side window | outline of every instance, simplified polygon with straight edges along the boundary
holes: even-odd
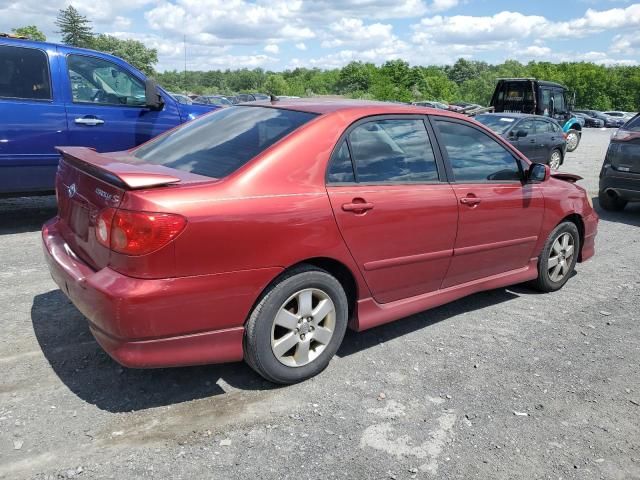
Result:
[[[551,122],[538,120],[536,123],[537,129],[539,133],[552,133],[554,132],[553,125]]]
[[[343,140],[339,148],[332,157],[327,178],[328,183],[350,183],[355,182],[355,177],[351,157],[346,140]]]
[[[562,90],[554,90],[555,110],[556,113],[565,113],[566,109],[565,110],[564,93]]]
[[[45,53],[40,50],[28,48],[9,46],[0,46],[0,97],[22,99],[50,100],[52,96],[48,61]]]
[[[441,135],[453,172],[455,182],[468,182],[472,183],[496,181],[518,181],[522,178],[516,159],[508,150],[486,134],[472,127],[447,121],[437,120],[436,124]]]
[[[115,64],[95,57],[76,55],[68,55],[67,60],[68,71],[72,89],[73,103],[82,103],[86,102],[105,105],[134,106],[144,106],[146,102],[145,95],[145,87],[141,81]]]
[[[536,134],[536,123],[538,123],[531,120],[523,120],[515,127],[514,131],[522,130],[527,132],[527,136],[531,136]]]
[[[353,129],[349,135],[349,140],[358,182],[422,182],[439,181],[438,173],[433,150],[424,123],[422,119],[391,119],[373,121],[360,125]]]

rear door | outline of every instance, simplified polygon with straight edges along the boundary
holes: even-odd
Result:
[[[431,127],[426,125],[422,116],[369,117],[350,127],[334,150],[327,177],[327,189],[338,226],[376,301],[384,303],[433,291],[439,288],[450,263],[457,226],[458,209],[456,198],[450,185],[446,183],[441,158],[432,145],[429,132]]]
[[[451,266],[443,283],[444,288],[482,279],[526,267],[535,255],[534,250],[541,227],[544,210],[544,199],[540,185],[522,183],[523,174],[520,163],[506,147],[478,127],[462,120],[439,118],[434,121],[438,134],[438,141],[446,157],[446,163],[455,193],[460,206],[459,223]]]
[[[67,85],[67,113],[70,145],[94,147],[98,152],[127,150],[142,143],[179,124],[181,120],[177,102],[168,95],[161,94],[165,102],[162,110],[154,111],[146,107],[144,78],[138,76],[123,66],[99,57],[65,51],[65,72],[63,76]]]
[[[563,155],[564,151],[563,145],[565,141],[562,131],[559,127],[550,121],[542,119],[535,119],[537,135],[537,137],[540,153],[539,157],[537,161],[545,163],[549,161],[551,153],[554,149],[559,149]]]
[[[9,193],[45,190],[53,190],[55,173],[58,160],[58,155],[53,146],[67,142],[66,116],[64,106],[60,98],[61,93],[52,80],[56,78],[57,66],[56,47],[48,46],[50,57],[44,49],[29,47],[21,43],[0,44],[0,116],[2,124],[0,131],[0,193]]]

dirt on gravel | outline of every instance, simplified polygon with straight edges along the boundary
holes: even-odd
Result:
[[[0,479],[114,478],[205,479],[407,479],[411,478],[492,479],[640,479],[640,204],[615,214],[601,211],[596,257],[578,266],[575,274],[561,291],[542,295],[522,285],[486,292],[359,334],[349,331],[338,354],[324,374],[301,384],[281,388],[267,383],[242,363],[177,369],[137,370],[122,368],[103,353],[90,334],[85,320],[51,280],[41,253],[39,226],[56,212],[54,197],[0,200],[0,450]],[[597,198],[597,177],[612,130],[586,130],[578,150],[568,155],[563,170],[584,176],[583,185]]]

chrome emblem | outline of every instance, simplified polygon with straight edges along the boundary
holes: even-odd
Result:
[[[67,187],[67,193],[69,198],[72,198],[77,192],[77,188],[75,183],[72,183],[71,185]]]

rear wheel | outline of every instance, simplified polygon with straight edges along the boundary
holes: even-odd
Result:
[[[580,142],[581,136],[580,132],[574,129],[572,129],[567,132],[566,142],[567,146],[567,152],[572,152],[577,149]]]
[[[552,292],[560,289],[568,280],[575,267],[580,249],[580,239],[578,230],[575,224],[571,222],[563,222],[554,229],[549,236],[541,253],[538,260],[538,278],[533,282],[533,286],[537,289],[544,292]]]
[[[553,149],[551,152],[548,163],[551,169],[554,170],[558,170],[562,163],[562,155],[560,150],[558,149]]]
[[[605,210],[610,211],[620,211],[624,209],[627,204],[627,200],[621,198],[613,192],[600,191],[598,197],[600,206]]]
[[[338,280],[325,271],[311,266],[300,266],[286,273],[273,284],[263,295],[251,314],[246,326],[245,347],[245,359],[254,370],[269,381],[285,384],[300,382],[314,376],[324,370],[339,347],[346,331],[348,312],[348,305],[345,292]]]

